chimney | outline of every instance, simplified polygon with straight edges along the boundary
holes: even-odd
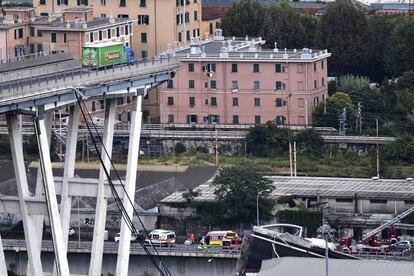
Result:
[[[83,22],[82,27],[85,31],[88,27],[89,26],[85,23],[84,24]]]
[[[66,28],[70,28],[71,27],[71,23],[66,23]]]
[[[114,13],[110,12],[109,17],[109,23],[114,24],[115,22],[115,17],[114,19],[113,14]]]

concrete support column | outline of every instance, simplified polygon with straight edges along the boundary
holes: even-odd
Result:
[[[116,99],[107,100],[105,114],[103,141],[103,145],[108,153],[108,156],[103,147],[101,150],[101,155],[103,162],[103,166],[101,165],[99,174],[96,209],[94,229],[90,264],[88,276],[101,276],[101,270],[103,254],[104,236],[107,208],[107,201],[105,197],[105,183],[107,179],[104,168],[110,173],[110,160],[112,153],[113,140],[116,105]]]
[[[20,210],[23,222],[24,231],[27,251],[30,275],[43,275],[42,265],[39,252],[42,249],[38,248],[40,242],[37,240],[39,235],[37,236],[34,218],[28,215],[28,208],[25,201],[26,198],[30,197],[24,160],[22,138],[22,134],[16,114],[7,114],[7,121],[11,150],[16,181],[18,191]]]
[[[38,241],[38,245],[35,246],[39,248],[39,249],[37,253],[40,259],[41,253],[41,245],[43,232],[44,216],[42,215],[31,215],[33,218],[35,225],[35,235],[37,235],[37,239],[34,241]],[[36,186],[35,195],[38,198],[44,198],[43,180],[42,173],[40,165],[40,159],[37,174]],[[52,111],[45,114],[46,126],[47,129],[48,143],[50,147],[51,137],[52,127],[53,115],[53,111]],[[27,276],[37,276],[35,275],[30,274],[30,269],[28,266],[27,272]]]
[[[5,256],[4,254],[2,242],[1,235],[0,236],[0,275],[8,275],[7,270],[6,262],[5,260]]]
[[[132,219],[133,217],[133,208],[135,192],[138,160],[141,129],[142,113],[142,95],[132,97],[131,125],[129,143],[127,164],[127,168],[125,184],[125,190],[129,197],[125,196],[123,198],[123,204],[125,207],[127,215]],[[123,219],[121,225],[116,271],[116,276],[128,276],[131,232]]]
[[[61,206],[60,215],[61,219],[64,242],[65,247],[67,248],[69,225],[70,227],[70,218],[71,212],[72,198],[69,194],[69,186],[68,179],[74,177],[76,154],[76,150],[78,134],[79,121],[80,109],[79,105],[75,105],[70,107],[69,116],[69,120],[67,128],[67,135],[65,156],[63,178],[62,182],[61,201],[60,208]]]
[[[55,258],[58,276],[69,276],[69,268],[67,258],[66,249],[64,242],[62,228],[57,201],[50,156],[50,149],[47,134],[45,117],[43,108],[39,107],[38,111],[37,126],[37,135],[39,146],[39,153],[41,161],[42,161],[40,165],[42,170],[45,188],[45,194],[49,215],[51,229],[54,247]]]

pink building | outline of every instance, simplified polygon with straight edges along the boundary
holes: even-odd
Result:
[[[287,124],[305,126],[312,124],[312,112],[317,105],[325,100],[328,94],[327,81],[327,58],[331,55],[327,50],[317,51],[305,48],[300,50],[273,49],[265,50],[261,48],[265,41],[260,38],[250,39],[224,39],[219,31],[212,40],[200,43],[193,43],[190,48],[180,50],[174,53],[181,57],[182,65],[173,80],[163,85],[160,91],[160,117],[161,123],[228,124],[263,124],[271,120]]]

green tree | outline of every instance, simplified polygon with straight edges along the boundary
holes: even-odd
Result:
[[[213,181],[214,193],[218,202],[220,210],[220,219],[222,223],[236,224],[237,223],[255,223],[256,219],[256,200],[259,193],[260,198],[259,203],[260,214],[261,218],[265,220],[271,217],[271,211],[274,203],[267,197],[274,188],[271,181],[260,174],[257,171],[251,164],[244,164],[246,165],[231,167],[226,167],[221,169]]]
[[[265,10],[259,2],[255,0],[241,0],[236,2],[227,10],[222,19],[221,27],[225,36],[241,36],[243,37],[247,35],[252,36],[258,36],[261,34],[263,26]]]
[[[273,157],[277,155],[284,154],[288,151],[288,137],[289,133],[287,128],[278,127],[274,121],[269,121],[264,125],[260,125],[256,126],[249,131],[246,138],[247,149],[247,153],[257,156],[264,157]]]
[[[312,47],[315,37],[315,31],[317,24],[316,19],[310,16],[301,14],[296,10],[292,8],[286,3],[283,3],[279,5],[274,5],[268,8],[266,14],[264,22],[263,32],[268,44],[273,46],[276,41],[278,48],[295,48]]]
[[[384,79],[385,75],[385,68],[384,59],[386,43],[395,23],[398,19],[394,16],[373,16],[368,19],[369,38],[370,42],[368,46],[367,52],[368,62],[363,73],[371,78],[374,81],[380,83]]]
[[[315,110],[313,114],[313,124],[316,126],[320,126],[333,127],[337,128],[339,124],[338,120],[338,116],[339,116],[345,107],[347,111],[347,116],[348,122],[353,122],[355,114],[355,107],[349,95],[345,93],[341,92],[336,92],[335,94],[327,98],[326,102],[319,105]],[[326,103],[326,108],[324,107]]]
[[[407,71],[414,70],[414,17],[402,17],[397,23],[391,32],[386,44],[385,51],[386,55],[384,56],[385,68],[389,76],[398,76]]]
[[[320,134],[312,128],[311,128],[300,131],[296,136],[295,139],[297,143],[297,150],[300,154],[316,156],[321,156],[323,151],[323,142],[324,142]]]
[[[340,84],[338,90],[343,91],[349,91],[347,92],[354,91],[360,91],[369,88],[370,81],[369,78],[361,76],[356,76],[349,74],[340,77]]]
[[[319,39],[319,47],[328,49],[332,54],[328,64],[330,74],[335,76],[342,75],[349,73],[357,74],[362,72],[367,62],[367,47],[369,38],[368,33],[367,20],[365,16],[353,6],[349,0],[339,0],[329,4],[325,14],[321,16],[318,33]]]

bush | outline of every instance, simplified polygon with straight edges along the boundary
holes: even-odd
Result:
[[[174,150],[175,154],[177,154],[178,155],[183,153],[187,151],[186,147],[183,143],[179,142],[175,144]]]

